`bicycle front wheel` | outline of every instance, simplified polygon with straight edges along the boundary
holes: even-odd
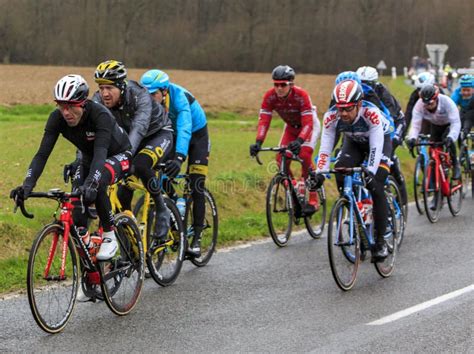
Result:
[[[30,251],[27,274],[27,288],[29,304],[34,318],[42,330],[52,334],[60,332],[66,325],[72,314],[77,294],[79,276],[78,275],[77,258],[73,242],[70,234],[67,243],[64,242],[64,228],[58,224],[50,224],[41,230],[37,236]],[[64,255],[64,268],[61,266]]]
[[[385,241],[388,247],[388,255],[383,262],[379,262],[375,263],[375,267],[380,276],[384,277],[384,278],[388,277],[393,273],[398,246],[402,242],[398,239],[400,236],[400,232],[398,229],[399,222],[397,220],[396,201],[391,194],[386,191],[385,194],[388,204],[388,222],[387,226],[393,231],[388,235],[385,236]]]
[[[414,184],[414,196],[417,210],[420,215],[424,215],[423,201],[424,195],[423,188],[424,174],[425,170],[424,165],[424,159],[423,155],[419,155],[416,159],[415,165],[413,182]]]
[[[453,172],[451,168],[449,174],[446,178],[448,178],[450,182],[450,194],[447,198],[449,209],[452,215],[456,216],[460,213],[462,205],[463,200],[464,196],[463,190],[464,180],[452,180],[452,174]]]
[[[179,211],[171,199],[164,197],[165,204],[170,211],[170,228],[164,244],[159,245],[155,245],[150,236],[154,228],[155,220],[155,207],[153,203],[150,205],[148,219],[147,223],[148,227],[147,233],[149,249],[146,256],[146,260],[149,271],[155,282],[162,286],[168,286],[174,283],[180,273],[184,259],[184,255],[186,243],[184,232],[184,228]]]
[[[317,239],[321,238],[325,225],[327,208],[326,203],[325,191],[322,185],[318,191],[319,207],[318,211],[313,214],[309,216],[304,216],[304,221],[308,232],[312,238]]]
[[[397,229],[398,235],[397,234],[398,248],[399,248],[403,240],[406,223],[406,210],[403,206],[403,199],[402,194],[395,179],[391,176],[389,176],[387,183],[385,187],[387,197],[392,206],[395,216],[395,221]]]
[[[144,278],[144,258],[143,249],[138,226],[131,216],[125,213],[120,213],[115,215],[115,222],[117,242],[119,246],[116,254],[112,259],[98,262],[100,271],[102,292],[105,302],[112,312],[118,315],[126,315],[135,307],[142,289]]]
[[[329,218],[328,227],[328,253],[332,274],[339,288],[345,291],[351,290],[355,283],[360,260],[360,239],[358,233],[356,216],[354,211],[351,212],[351,206],[349,201],[345,198],[339,198],[334,205]]]
[[[439,218],[439,215],[442,203],[442,199],[441,188],[438,186],[436,186],[436,178],[435,173],[436,165],[434,161],[430,160],[426,168],[425,175],[423,182],[423,193],[424,205],[426,214],[429,221],[433,223],[437,222]]]
[[[266,216],[270,234],[275,244],[280,247],[285,247],[291,235],[293,220],[293,205],[290,186],[291,182],[289,178],[276,175],[271,181],[267,191],[266,202]]]

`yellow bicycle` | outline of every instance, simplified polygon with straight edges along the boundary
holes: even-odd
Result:
[[[138,179],[133,176],[128,178],[126,184],[131,189],[143,191],[144,195],[141,197],[144,201],[139,214],[135,215],[129,210],[124,210],[117,196],[118,184],[113,185],[109,187],[109,195],[112,206],[113,213],[122,212],[136,218],[139,227],[147,266],[151,276],[160,286],[167,286],[172,284],[177,278],[179,274],[184,260],[186,243],[184,232],[184,227],[179,212],[173,201],[164,196],[165,204],[170,211],[170,228],[165,242],[158,243],[151,236],[154,229],[155,211],[155,207],[153,199],[150,194]]]

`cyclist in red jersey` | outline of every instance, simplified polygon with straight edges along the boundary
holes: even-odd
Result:
[[[310,169],[314,171],[314,165],[312,160],[312,156],[320,130],[320,123],[317,116],[316,107],[312,105],[311,99],[308,93],[300,87],[294,85],[295,72],[290,66],[284,65],[280,65],[275,68],[272,73],[272,78],[274,83],[274,87],[266,92],[264,96],[260,111],[257,135],[255,144],[250,145],[250,155],[255,156],[258,152],[265,139],[267,133],[270,126],[273,111],[277,112],[286,124],[279,145],[285,146],[303,160],[302,175],[306,182]],[[309,203],[305,208],[308,213],[315,211],[319,207],[316,190],[310,190]],[[277,161],[280,166],[281,160],[281,156],[277,154]]]

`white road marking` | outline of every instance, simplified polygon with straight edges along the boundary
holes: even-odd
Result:
[[[469,285],[469,286],[441,296],[406,309],[395,313],[372,322],[366,324],[369,325],[381,325],[393,322],[399,319],[410,315],[414,313],[422,311],[428,308],[441,303],[462,295],[469,292],[474,291],[474,284]]]

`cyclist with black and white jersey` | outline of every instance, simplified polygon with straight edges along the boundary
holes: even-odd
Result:
[[[93,96],[94,101],[104,104],[112,113],[119,125],[128,133],[132,147],[133,161],[132,159],[133,172],[142,182],[154,201],[156,210],[155,225],[152,236],[158,242],[165,242],[170,223],[170,212],[164,202],[161,191],[161,184],[154,168],[157,164],[165,161],[172,151],[173,141],[173,131],[171,122],[162,106],[154,101],[146,89],[136,82],[131,80],[127,80],[127,71],[123,63],[115,60],[108,60],[98,65],[94,75],[96,82],[99,86],[99,90]],[[133,196],[133,190],[121,185],[118,190],[118,196],[123,208],[130,210]]]
[[[384,237],[387,232],[388,205],[385,198],[384,189],[384,183],[390,171],[390,162],[391,146],[389,122],[375,105],[362,99],[363,93],[361,85],[356,80],[346,80],[337,84],[332,94],[336,104],[324,115],[321,142],[315,179],[315,185],[319,188],[325,180],[325,176],[317,172],[328,169],[332,150],[337,132],[344,134],[344,139],[341,151],[334,167],[354,167],[360,165],[366,158],[368,163],[365,178],[366,185],[372,194],[374,209],[374,223],[376,231],[376,246],[372,253],[372,262],[382,262],[388,255],[388,249]],[[344,176],[337,173],[336,179],[339,190],[342,191]]]
[[[409,148],[413,149],[421,129],[423,119],[431,123],[431,141],[438,142],[444,141],[446,147],[449,151],[453,164],[453,179],[460,179],[461,175],[460,165],[456,155],[456,147],[454,143],[460,134],[461,124],[459,112],[456,105],[450,97],[440,93],[437,85],[427,84],[422,86],[420,93],[420,97],[414,107],[411,128],[406,143]]]
[[[87,215],[83,211],[83,204],[88,205],[95,203],[103,229],[102,242],[97,256],[97,260],[107,260],[114,256],[118,248],[114,228],[114,219],[111,205],[107,192],[108,185],[115,183],[127,173],[130,167],[131,145],[126,132],[119,127],[109,110],[102,105],[87,99],[89,88],[86,81],[80,75],[67,75],[57,82],[54,92],[54,99],[58,106],[50,115],[47,121],[40,146],[29,167],[23,185],[13,190],[10,196],[17,201],[27,199],[42,173],[48,159],[60,135],[76,146],[82,153],[81,168],[84,172],[84,178],[77,182],[76,187],[82,194],[82,202],[78,198],[71,199],[74,206],[73,217],[76,227],[87,227]]]

